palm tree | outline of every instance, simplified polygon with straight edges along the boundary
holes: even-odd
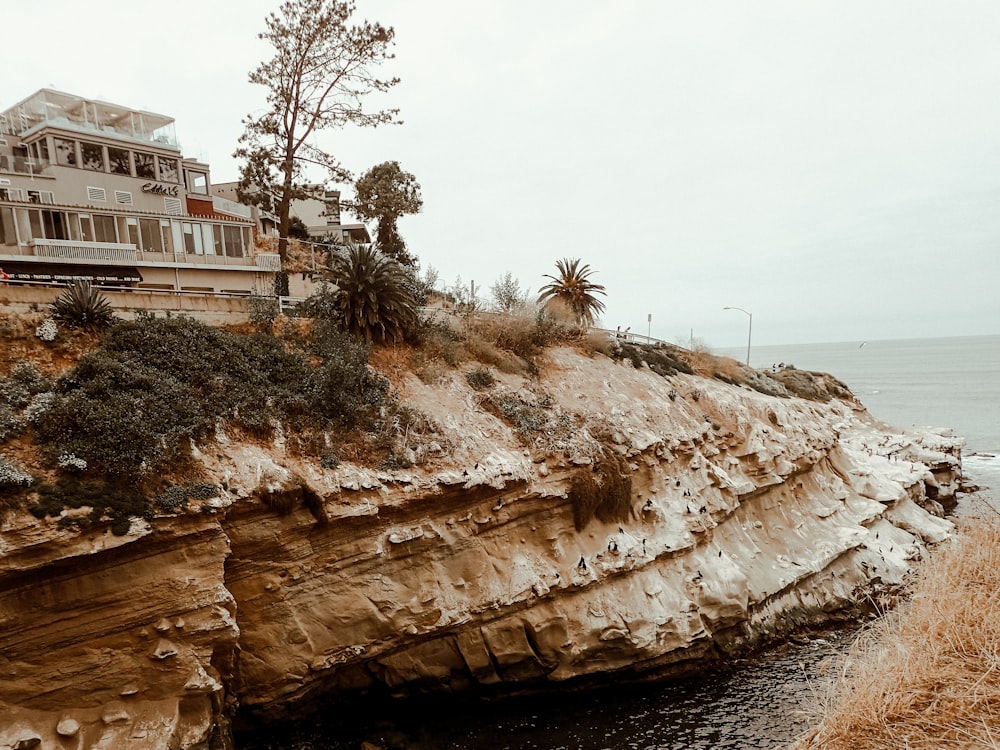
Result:
[[[411,280],[399,263],[369,245],[351,245],[340,252],[330,253],[329,275],[338,288],[336,304],[343,328],[354,335],[369,341],[401,338],[417,323],[416,307]]]
[[[605,311],[605,304],[594,296],[595,294],[606,295],[605,287],[591,282],[587,279],[594,273],[587,263],[580,267],[580,259],[565,258],[555,263],[559,272],[558,276],[545,274],[546,278],[552,279],[552,283],[543,286],[539,291],[538,303],[547,305],[558,299],[571,310],[579,324],[593,325],[595,316]]]

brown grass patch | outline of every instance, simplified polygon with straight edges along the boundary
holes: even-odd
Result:
[[[744,366],[733,358],[715,355],[707,351],[701,350],[685,351],[681,355],[697,376],[720,379],[732,383],[741,383],[745,379],[742,371]]]
[[[631,472],[624,458],[608,448],[592,467],[586,467],[579,471],[572,477],[568,494],[572,504],[575,529],[582,532],[594,517],[606,523],[629,520],[632,515],[632,481]]]
[[[886,616],[857,641],[847,659],[818,731],[796,747],[830,750],[878,750],[960,748],[1000,748],[1000,517],[968,524],[960,536],[925,564],[914,587],[910,602]]]
[[[97,347],[103,334],[59,326],[56,340],[46,343],[36,336],[36,328],[49,316],[41,313],[27,315],[9,314],[0,317],[0,377],[8,376],[17,364],[26,361],[34,363],[39,372],[48,377],[53,377],[75,364],[83,355]]]

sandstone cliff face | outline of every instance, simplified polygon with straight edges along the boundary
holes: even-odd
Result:
[[[425,690],[526,689],[613,674],[675,674],[807,623],[819,623],[901,583],[915,560],[951,532],[951,524],[933,513],[958,487],[960,440],[930,432],[904,435],[874,423],[858,404],[782,399],[692,376],[669,377],[565,350],[552,350],[538,382],[506,376],[488,392],[473,392],[459,373],[432,387],[405,373],[395,377],[404,401],[426,414],[433,431],[402,437],[418,467],[389,473],[346,464],[330,470],[285,454],[282,438],[265,447],[220,441],[194,450],[224,491],[205,507],[135,525],[129,537],[57,531],[54,523],[18,514],[5,519],[0,535],[0,747],[224,748],[234,707],[274,715],[324,703],[335,710],[338,695],[375,688],[401,693]],[[572,477],[612,460],[631,478],[631,513],[609,523],[594,519],[577,532],[569,489]]]

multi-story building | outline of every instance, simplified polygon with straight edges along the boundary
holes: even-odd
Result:
[[[30,283],[86,278],[101,284],[152,290],[170,290],[212,293],[269,290],[280,263],[277,254],[254,251],[254,223],[249,208],[212,194],[209,165],[183,156],[175,136],[173,119],[162,115],[43,89],[0,114],[0,266],[12,280]]]
[[[314,197],[293,200],[290,207],[290,214],[302,221],[314,241],[328,241],[339,244],[353,243],[366,244],[372,241],[366,226],[361,223],[343,223],[341,213],[341,191],[327,189],[322,185],[315,184],[305,186],[313,192]],[[238,182],[233,182],[213,184],[211,188],[213,195],[238,202]],[[261,214],[263,222],[274,233],[278,232],[275,226],[277,218],[269,214]]]

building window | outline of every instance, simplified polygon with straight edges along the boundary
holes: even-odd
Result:
[[[194,193],[204,195],[208,195],[208,184],[207,175],[203,173],[191,172],[189,175],[189,190]]]
[[[238,226],[225,225],[224,228],[225,245],[226,255],[232,257],[241,257],[244,255],[242,234]]]
[[[139,223],[141,242],[143,251],[148,252],[162,252],[162,241],[159,221],[154,219],[139,219]]]
[[[160,232],[162,240],[163,251],[167,253],[174,253],[174,246],[172,240],[172,235],[171,222],[168,220],[160,220]]]
[[[30,145],[31,153],[40,165],[46,165],[49,159],[49,153],[47,141],[43,138]]]
[[[76,141],[59,138],[54,138],[53,140],[56,157],[56,163],[65,166],[77,166]]]
[[[215,253],[217,255],[224,255],[223,232],[223,227],[220,225],[213,225],[213,234]]]
[[[123,149],[114,147],[108,147],[108,158],[111,172],[116,174],[131,175],[130,153],[127,149]]]
[[[109,215],[93,215],[95,241],[105,243],[116,243],[117,239],[114,218]]]
[[[183,222],[183,229],[184,251],[189,254],[193,254],[195,251],[195,246],[193,225],[188,222]]]
[[[152,179],[156,179],[155,162],[154,155],[140,152],[134,152],[135,166],[135,173],[137,178]]]
[[[178,182],[178,170],[177,159],[162,157],[158,157],[159,173],[159,178],[161,181],[174,183]]]
[[[0,245],[17,246],[17,239],[14,221],[14,216],[13,209],[6,207],[0,207]]]
[[[105,168],[103,145],[81,142],[80,146],[81,162],[83,167],[90,170],[104,172]]]
[[[42,222],[46,238],[50,239],[67,240],[67,236],[65,215],[61,212],[57,211],[44,210],[41,212],[42,218]]]
[[[126,218],[125,222],[127,242],[134,244],[137,250],[140,246],[140,241],[138,220],[134,218]]]
[[[81,239],[85,242],[94,242],[94,232],[92,219],[90,215],[86,214],[81,214],[79,217],[81,232]]]
[[[202,236],[204,251],[205,255],[210,255],[215,254],[214,240],[212,226],[208,224],[201,224]]]

